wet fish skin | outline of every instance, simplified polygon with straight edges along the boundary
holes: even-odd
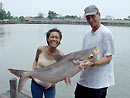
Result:
[[[32,75],[34,79],[35,78],[45,82],[46,83],[54,83],[59,82],[66,79],[69,79],[82,70],[79,66],[80,62],[84,60],[85,59],[89,60],[87,61],[94,60],[96,58],[97,54],[95,55],[91,58],[90,57],[91,54],[94,54],[94,50],[95,52],[96,48],[91,48],[89,49],[83,50],[75,52],[70,53],[66,55],[60,59],[55,58],[57,59],[55,60],[60,60],[55,63],[47,66],[43,68],[37,68],[33,71],[28,71],[13,69],[8,69],[9,71],[19,77],[20,77],[18,87],[18,91],[21,91],[26,81],[30,75]],[[56,57],[58,56],[53,56]]]

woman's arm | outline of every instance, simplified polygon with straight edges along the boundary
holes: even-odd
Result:
[[[64,53],[60,51],[60,54],[58,55],[64,56]]]
[[[32,69],[35,70],[33,69],[37,67],[38,57],[39,59],[39,54],[40,54],[42,50],[40,46],[37,50],[35,59],[33,63]]]
[[[36,67],[37,69],[37,64],[39,56],[40,52],[41,54],[41,49],[40,46],[37,50],[35,59],[33,63],[32,69],[33,71]],[[31,76],[30,74],[29,78],[33,78],[32,74]]]

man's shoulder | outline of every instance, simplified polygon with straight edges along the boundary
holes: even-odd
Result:
[[[112,34],[111,30],[107,27],[103,25],[101,25],[102,30],[101,28],[102,31],[101,32],[106,35],[106,34],[110,35],[108,34]]]
[[[89,30],[85,32],[85,36],[86,35],[91,33],[91,30]]]
[[[107,27],[103,25],[101,25],[103,31],[104,30],[107,32],[111,32],[111,30]]]

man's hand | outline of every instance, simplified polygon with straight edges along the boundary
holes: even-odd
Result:
[[[87,68],[94,65],[94,62],[88,61],[86,62],[81,62],[79,66],[80,66],[80,68],[86,69]]]

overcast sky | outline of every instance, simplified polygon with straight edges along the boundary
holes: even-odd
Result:
[[[108,15],[113,16],[115,18],[122,18],[120,19],[127,18],[130,14],[130,0],[0,0],[3,4],[4,5],[3,7],[6,11],[10,11],[13,16],[37,16],[39,12],[44,14],[44,16],[47,16],[49,10],[53,11],[63,16],[68,15],[72,15],[83,16],[84,12],[84,9],[86,6],[95,4],[99,9],[101,13],[101,17],[103,18]]]

